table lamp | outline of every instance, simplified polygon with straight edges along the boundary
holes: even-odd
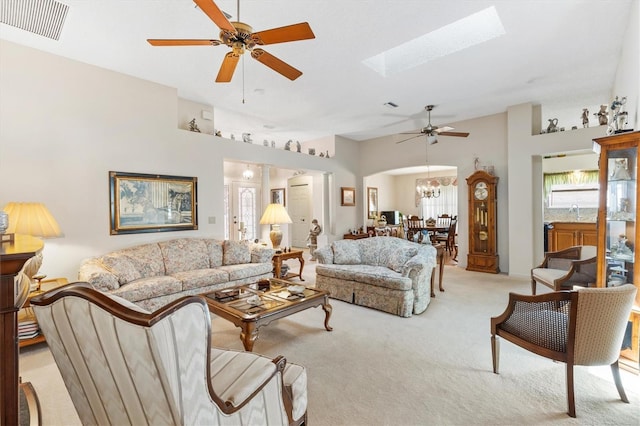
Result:
[[[259,223],[263,225],[266,224],[272,225],[270,233],[270,238],[274,249],[278,252],[282,241],[282,232],[279,224],[292,223],[292,221],[283,205],[276,203],[270,203],[267,207]]]
[[[63,235],[57,222],[45,205],[41,203],[30,203],[10,202],[3,209],[8,216],[8,226],[6,230],[8,235],[13,239],[13,234],[19,234],[28,235],[41,238],[55,238]],[[46,275],[36,275],[42,264],[42,251],[29,262],[29,264],[23,272],[31,279],[36,279],[39,287],[40,282]]]

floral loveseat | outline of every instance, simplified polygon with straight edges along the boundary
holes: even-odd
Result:
[[[432,271],[436,264],[436,249],[430,245],[419,244],[395,237],[382,236],[355,240],[338,240],[329,245],[315,251],[319,263],[316,267],[316,287],[330,292],[330,297],[359,305],[377,309],[404,317],[425,312],[430,302],[430,290]]]
[[[275,250],[257,244],[201,238],[181,238],[155,243],[145,244],[111,252],[101,256],[83,260],[78,275],[79,280],[88,282],[96,289],[119,296],[148,310],[153,311],[185,295],[201,294],[234,286],[257,282],[258,280],[272,276],[272,258]]]

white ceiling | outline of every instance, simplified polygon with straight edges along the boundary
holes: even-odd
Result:
[[[463,120],[506,111],[506,107],[525,102],[542,103],[544,118],[558,117],[560,126],[578,124],[582,108],[610,102],[611,91],[632,1],[560,0],[324,0],[241,0],[239,17],[257,31],[307,21],[315,33],[316,39],[266,46],[265,50],[305,73],[293,83],[244,54],[244,85],[242,60],[231,83],[213,83],[223,58],[229,49],[225,46],[151,47],[146,38],[219,38],[217,26],[190,0],[60,0],[71,7],[58,42],[0,23],[0,38],[176,88],[180,97],[214,106],[216,128],[225,134],[250,132],[255,140],[310,140],[334,134],[360,140],[414,130],[426,125],[425,104],[436,104],[431,121],[440,126]],[[497,38],[387,77],[379,75],[361,61],[494,5],[507,34]],[[237,19],[236,0],[215,0],[219,7]],[[393,110],[382,105],[390,100],[400,106]]]

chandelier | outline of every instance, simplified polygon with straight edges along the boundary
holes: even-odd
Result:
[[[247,165],[247,169],[244,171],[243,171],[242,175],[245,180],[250,180],[254,177],[254,173],[249,167],[249,165]]]
[[[429,166],[427,162],[427,176],[426,185],[422,185],[418,184],[416,187],[416,190],[420,197],[429,199],[432,198],[438,198],[441,192],[439,188],[433,185],[432,181],[429,178]],[[438,185],[439,187],[439,182]]]
[[[428,185],[419,185],[415,188],[417,192],[421,198],[438,198],[440,195],[440,189],[433,186],[432,186],[430,182]]]

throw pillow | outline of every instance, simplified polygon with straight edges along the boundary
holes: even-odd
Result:
[[[337,240],[332,243],[333,250],[334,254],[334,264],[342,264],[346,265],[351,264],[361,264],[362,260],[360,251],[360,247],[358,243],[352,240]]]
[[[143,278],[142,276],[129,259],[129,258],[121,254],[109,254],[102,257],[101,261],[105,268],[115,275],[117,277],[120,284],[126,284],[137,279]]]
[[[223,253],[223,265],[231,265],[249,263],[251,262],[251,254],[250,247],[248,242],[240,241],[233,241],[225,240],[224,244]]]
[[[388,267],[396,272],[401,273],[403,268],[407,261],[417,254],[417,248],[410,247],[412,248],[403,248],[396,250],[389,256],[389,260]]]

